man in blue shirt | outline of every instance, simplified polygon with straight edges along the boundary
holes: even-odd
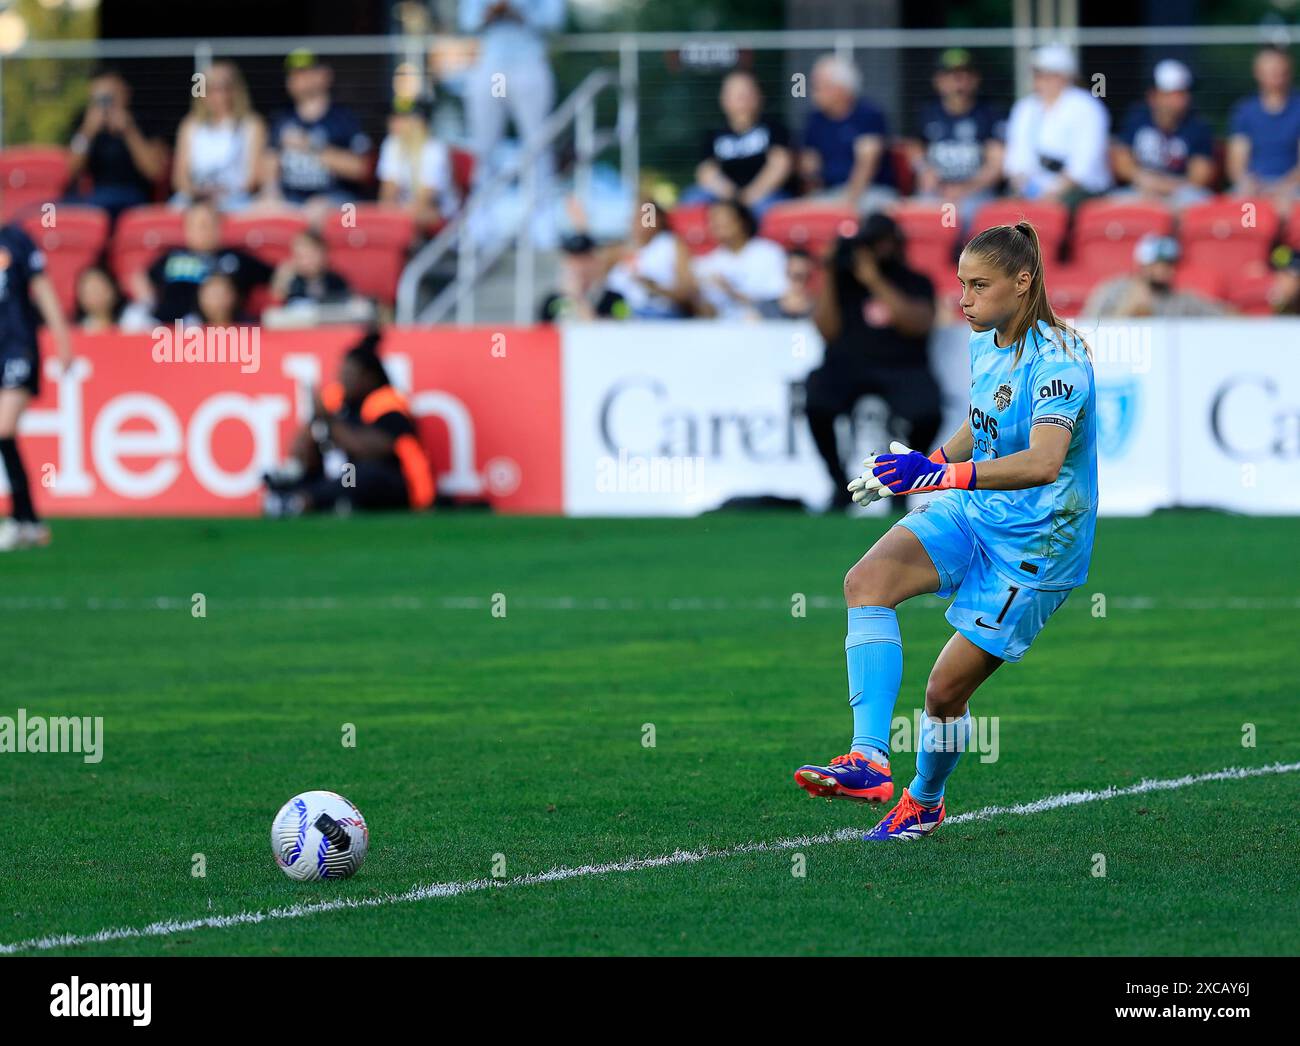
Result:
[[[909,158],[917,176],[917,198],[957,203],[962,228],[966,229],[978,208],[993,197],[1002,179],[1006,117],[978,98],[980,77],[967,50],[952,47],[941,54],[933,79],[936,98],[926,104],[920,113],[919,136],[906,142]]]
[[[1215,172],[1213,157],[1213,137],[1209,126],[1192,111],[1192,76],[1185,64],[1167,58],[1156,65],[1152,85],[1143,101],[1130,109],[1112,147],[1112,163],[1118,177],[1129,183],[1129,189],[1114,195],[1139,197],[1179,207],[1202,201],[1210,196]]]
[[[1300,97],[1292,89],[1292,61],[1288,52],[1276,46],[1266,46],[1256,53],[1252,72],[1260,90],[1256,96],[1243,99],[1233,109],[1229,123],[1227,172],[1234,191],[1245,194],[1265,193],[1276,197],[1285,207],[1300,184]]]
[[[319,211],[357,198],[358,185],[369,175],[371,143],[353,110],[331,101],[332,69],[318,62],[313,52],[297,49],[286,58],[286,90],[294,105],[273,118],[269,144],[275,172],[267,179],[269,188],[278,188],[279,196],[288,204],[309,206]]]
[[[799,161],[801,175],[814,192],[813,200],[822,203],[838,199],[864,214],[878,210],[898,197],[888,153],[888,127],[884,113],[860,94],[860,75],[852,63],[829,54],[816,61],[811,76],[812,98],[815,109],[806,122]]]

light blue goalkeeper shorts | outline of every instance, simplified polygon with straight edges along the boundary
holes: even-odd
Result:
[[[948,622],[974,645],[1007,662],[1019,661],[1053,613],[1064,603],[1071,590],[1045,590],[1030,588],[999,573],[970,528],[959,492],[950,492],[928,500],[907,514],[897,525],[909,529],[921,542],[941,580],[936,594],[942,598],[957,595],[944,614]]]

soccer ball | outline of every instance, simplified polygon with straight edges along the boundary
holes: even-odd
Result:
[[[328,878],[345,878],[354,874],[361,866],[368,848],[368,828],[359,810],[341,795],[327,791],[308,791],[294,797],[282,807],[273,822],[271,832],[272,850],[281,869],[292,879],[303,881]]]

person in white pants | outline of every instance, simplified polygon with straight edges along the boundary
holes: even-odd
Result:
[[[565,0],[460,0],[459,29],[479,36],[480,48],[478,59],[466,76],[464,97],[469,134],[476,157],[475,184],[481,185],[495,173],[492,152],[504,135],[507,115],[511,116],[525,148],[529,147],[555,102],[555,83],[546,52],[544,34],[558,30],[564,22]],[[538,247],[553,247],[557,235],[549,201],[552,160],[548,149],[534,164],[537,205],[533,213],[532,234]]]

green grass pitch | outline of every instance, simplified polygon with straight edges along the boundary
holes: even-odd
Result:
[[[0,799],[10,818],[0,856],[0,944],[250,912],[341,898],[376,901],[418,886],[534,873],[870,827],[881,808],[810,800],[791,782],[795,766],[841,753],[850,735],[843,660],[842,574],[882,530],[882,521],[737,514],[685,520],[563,520],[462,515],[338,520],[77,520],[56,523],[54,546],[0,560],[1,715],[103,715],[104,760],[91,766],[74,754],[0,754]],[[868,845],[852,839],[471,891],[458,895],[46,949],[43,954],[773,953],[778,954],[1294,954],[1300,951],[1300,773],[1279,773],[952,824],[916,844]],[[1300,558],[1297,521],[1185,512],[1100,523],[1091,579],[1054,618],[1022,664],[1003,668],[972,701],[972,714],[999,717],[998,761],[967,755],[948,785],[950,814],[1151,779],[1300,761],[1300,687],[1296,667]],[[268,826],[283,801],[311,787],[337,790],[358,804],[371,826],[371,852],[361,872],[348,882],[293,884],[273,864]],[[950,632],[933,597],[901,609],[906,665],[897,716],[919,707],[930,663]],[[894,757],[901,785],[911,779],[912,754]],[[206,617],[191,614],[193,594],[206,597]],[[343,746],[343,724],[355,724],[356,747]],[[791,613],[797,593],[809,600],[805,617]]]

